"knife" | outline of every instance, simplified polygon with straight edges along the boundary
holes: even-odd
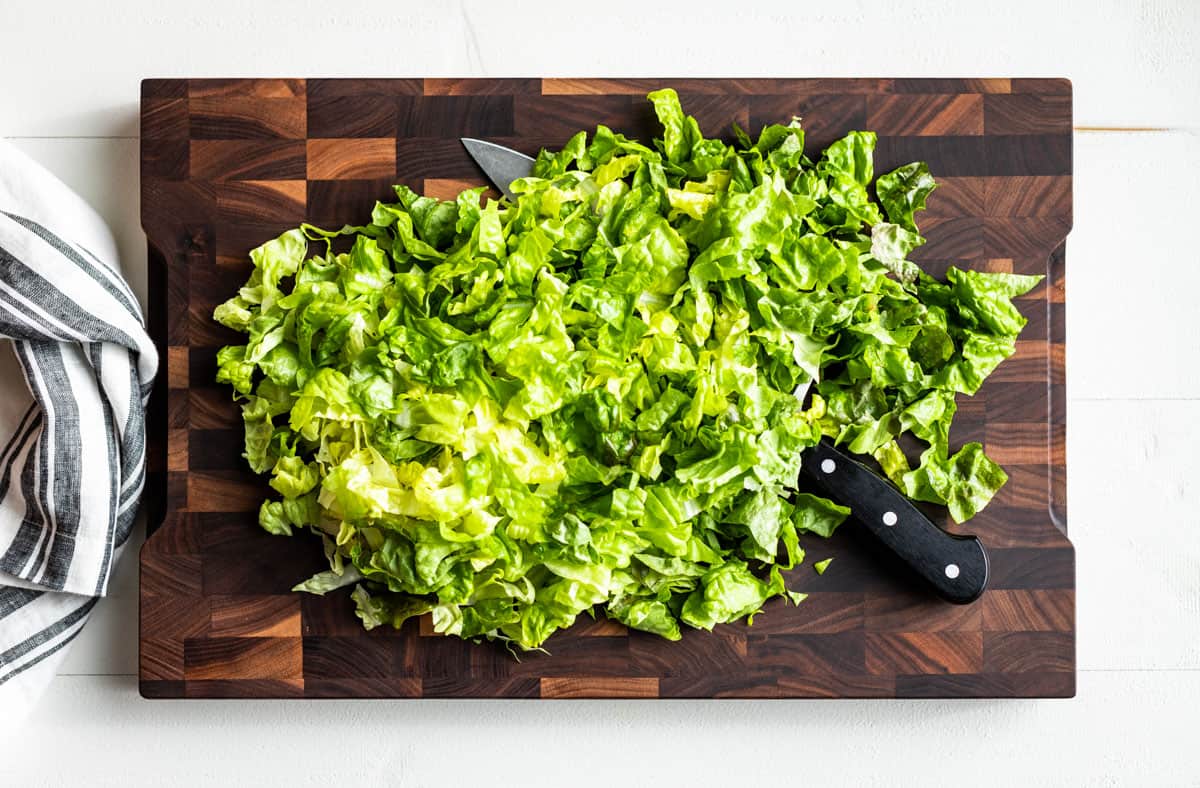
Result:
[[[828,497],[850,507],[854,517],[885,547],[928,584],[937,595],[952,603],[965,604],[976,600],[986,588],[989,571],[987,554],[980,540],[973,536],[951,534],[938,527],[888,481],[833,445],[831,441],[823,439],[803,457],[802,470]],[[532,175],[534,159],[517,151],[485,140],[462,138],[461,142],[489,180],[509,199],[515,199],[510,187],[514,180]]]

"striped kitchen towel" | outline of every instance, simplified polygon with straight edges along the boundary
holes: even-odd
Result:
[[[119,550],[130,536],[145,476],[145,410],[158,361],[137,301],[118,269],[115,243],[102,220],[70,189],[6,142],[0,141],[0,368],[0,707],[11,722],[40,694],[106,588]]]

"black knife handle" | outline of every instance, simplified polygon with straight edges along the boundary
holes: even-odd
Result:
[[[950,534],[935,525],[898,490],[882,477],[823,440],[804,455],[803,468],[832,500],[852,508],[854,517],[907,565],[932,586],[938,595],[950,602],[964,604],[974,601],[982,594],[987,584],[989,568],[986,550],[976,537]]]

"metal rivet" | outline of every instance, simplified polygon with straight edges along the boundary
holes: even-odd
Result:
[[[822,460],[820,467],[823,472],[827,474],[833,473],[836,469],[836,463],[831,459],[826,459]]]
[[[955,579],[959,576],[960,572],[959,567],[955,564],[950,564],[946,566],[945,571],[946,576],[951,579]]]
[[[883,514],[882,519],[883,523],[888,526],[893,526],[899,521],[897,516],[893,511],[888,511]]]

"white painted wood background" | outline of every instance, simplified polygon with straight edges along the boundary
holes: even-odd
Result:
[[[136,555],[128,549],[114,584],[32,719],[0,739],[0,786],[267,785],[647,784],[666,785],[1200,785],[1200,403],[1200,333],[1195,328],[1200,279],[1196,213],[1200,206],[1200,6],[1198,2],[925,1],[906,9],[894,2],[527,2],[360,2],[119,2],[0,0],[0,131],[82,193],[112,223],[127,275],[145,298],[145,249],[138,216],[137,83],[145,76],[489,76],[522,75],[871,76],[1068,76],[1075,87],[1075,225],[1068,242],[1069,531],[1078,551],[1078,698],[1067,701],[973,702],[340,702],[142,701],[136,691]]]

